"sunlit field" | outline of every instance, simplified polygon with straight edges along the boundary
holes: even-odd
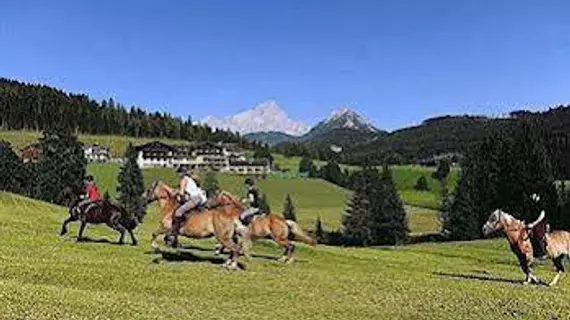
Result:
[[[318,319],[567,319],[570,315],[568,304],[570,286],[566,279],[556,288],[520,285],[522,276],[505,240],[413,245],[394,248],[362,249],[318,246],[314,248],[298,245],[297,262],[290,265],[281,264],[275,260],[281,254],[272,243],[259,241],[254,248],[255,257],[250,261],[241,260],[246,270],[237,272],[224,271],[220,266],[221,260],[212,257],[210,241],[183,241],[183,245],[190,248],[158,254],[152,253],[149,247],[150,234],[157,224],[156,213],[153,206],[136,233],[141,243],[138,247],[116,245],[118,234],[102,226],[87,226],[86,235],[96,242],[75,243],[77,226],[71,225],[69,237],[58,237],[59,225],[66,215],[65,209],[10,194],[0,193],[0,319]],[[549,264],[538,266],[537,274],[548,281],[554,274]]]

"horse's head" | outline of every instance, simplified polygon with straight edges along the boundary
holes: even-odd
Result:
[[[243,209],[243,205],[239,198],[232,194],[226,191],[220,191],[216,197],[215,196],[215,201],[217,205],[222,206],[231,206],[236,207],[240,209]]]
[[[163,198],[167,198],[172,196],[170,188],[169,188],[161,181],[156,180],[149,188],[148,188],[142,196],[143,199],[146,205]]]
[[[76,205],[81,199],[80,200],[80,195],[84,194],[85,193],[84,189],[80,186],[68,186],[64,188],[61,191],[58,196],[58,199],[55,200],[59,203],[67,205],[69,207]]]
[[[511,216],[499,209],[496,209],[496,210],[492,212],[487,221],[483,227],[483,231],[484,235],[488,235],[493,232],[501,230],[505,227],[504,224],[504,219]]]

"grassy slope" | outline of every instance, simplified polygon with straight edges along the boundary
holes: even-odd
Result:
[[[468,243],[428,244],[381,250],[299,246],[297,263],[283,266],[272,259],[280,254],[272,244],[258,243],[255,248],[258,257],[249,262],[245,272],[229,273],[220,269],[211,257],[211,242],[198,241],[194,243],[205,250],[184,251],[182,255],[157,255],[149,253],[148,239],[156,223],[155,213],[151,213],[137,232],[142,244],[138,247],[123,246],[101,243],[75,243],[71,237],[61,239],[56,235],[61,221],[66,215],[64,209],[0,192],[0,319],[229,319],[417,319],[567,319],[570,315],[568,304],[570,282],[564,281],[555,289],[510,283],[521,278],[514,256],[509,252],[506,241],[480,241]],[[116,240],[116,234],[103,227],[89,226],[86,234],[92,238]],[[549,265],[537,268],[538,275],[549,280],[554,274]],[[71,231],[74,236],[78,227],[72,225]]]
[[[282,211],[285,198],[287,193],[291,194],[297,210],[297,218],[304,227],[309,227],[319,215],[327,229],[339,228],[340,218],[350,193],[346,190],[322,180],[312,179],[281,179],[274,177],[269,177],[265,180],[258,181],[259,188],[266,193],[273,212],[278,214]],[[437,212],[427,209],[405,206],[410,218],[410,227],[413,232],[426,232],[439,230]],[[112,164],[89,164],[88,172],[94,175],[102,192],[106,191],[115,196],[117,183],[116,179],[120,166]],[[172,169],[157,168],[144,170],[145,181],[148,185],[154,180],[163,180],[172,186],[176,185],[178,179]],[[243,185],[243,177],[231,175],[218,175],[221,188],[241,196],[244,192]]]
[[[439,201],[440,183],[430,176],[435,169],[426,167],[411,165],[404,166],[393,166],[392,169],[395,183],[402,199],[407,205],[438,210],[440,205]],[[286,168],[293,172],[298,171],[300,157],[287,157],[280,155],[274,155],[275,161],[281,168]],[[413,189],[418,179],[423,175],[426,177],[431,191],[420,192]],[[459,176],[459,170],[453,168],[448,179],[449,190],[452,191],[457,183]],[[350,166],[341,166],[343,169],[354,170],[358,167]],[[321,166],[326,163],[316,161],[317,166]]]
[[[82,142],[89,145],[96,144],[103,145],[109,147],[112,156],[115,157],[122,156],[128,145],[130,142],[134,145],[144,144],[152,141],[159,140],[168,143],[182,144],[186,142],[181,140],[161,139],[137,138],[123,136],[101,135],[80,135],[79,138]],[[0,130],[0,140],[6,140],[12,143],[16,149],[20,149],[31,143],[36,142],[41,135],[39,132],[21,131],[4,131]]]

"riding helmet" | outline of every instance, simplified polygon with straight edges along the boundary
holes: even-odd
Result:
[[[245,185],[253,186],[254,184],[254,183],[253,179],[249,178],[248,177],[245,181]]]

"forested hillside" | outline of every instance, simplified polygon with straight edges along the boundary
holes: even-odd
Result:
[[[326,160],[334,159],[339,162],[347,164],[360,165],[364,163],[373,163],[380,164],[386,162],[393,164],[406,164],[415,163],[440,155],[463,154],[467,150],[481,142],[489,133],[511,125],[518,119],[525,117],[534,118],[541,121],[545,129],[547,136],[546,141],[550,150],[557,177],[566,179],[570,178],[570,135],[570,106],[562,106],[542,112],[513,111],[508,118],[490,118],[478,116],[446,116],[429,119],[416,126],[397,130],[388,134],[383,132],[373,136],[358,134],[353,135],[337,134],[331,134],[320,140],[279,144],[274,149],[278,152],[291,156],[308,156],[315,159]],[[329,149],[331,144],[343,146],[343,152],[334,155]]]
[[[167,113],[153,112],[148,112],[137,106],[127,107],[112,99],[97,101],[84,94],[67,93],[61,90],[44,85],[30,84],[4,78],[0,78],[0,129],[7,130],[26,130],[41,131],[56,125],[64,126],[80,133],[87,134],[123,135],[132,137],[165,138],[193,140],[209,140],[247,143],[236,134],[220,130],[214,130],[207,126],[193,124],[190,117],[186,119],[175,117]]]

